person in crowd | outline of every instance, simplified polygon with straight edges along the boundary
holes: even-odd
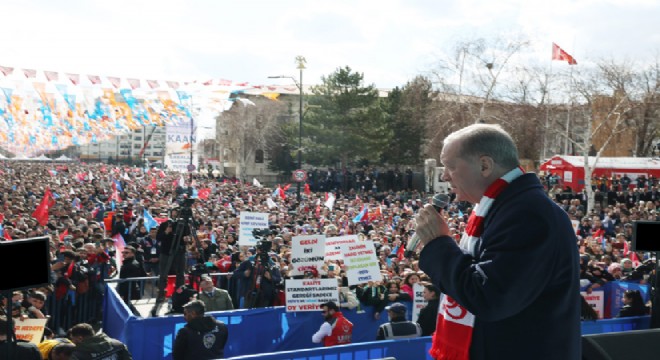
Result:
[[[159,270],[160,245],[156,238],[158,230],[158,227],[152,227],[145,236],[138,238],[138,243],[143,251],[144,261],[143,265],[146,273],[151,276],[159,276]]]
[[[86,323],[80,323],[73,326],[69,331],[69,339],[76,345],[71,358],[74,360],[103,360],[107,359],[126,360],[132,360],[132,356],[125,345],[118,340],[111,338],[103,332],[96,333],[91,325]]]
[[[38,319],[44,319],[48,317],[43,313],[47,311],[44,307],[47,299],[47,295],[41,291],[36,290],[29,293],[27,298],[29,305],[26,310],[29,318]]]
[[[452,357],[464,359],[487,359],[497,354],[497,358],[580,359],[581,342],[579,278],[579,264],[575,233],[567,213],[548,198],[536,174],[526,174],[519,164],[518,153],[513,138],[498,125],[474,124],[450,134],[444,141],[440,158],[445,167],[443,180],[449,182],[457,201],[465,201],[476,205],[469,219],[464,235],[459,244],[450,236],[449,226],[441,213],[428,204],[416,216],[416,233],[421,241],[420,267],[443,293],[431,354],[435,357]],[[456,336],[457,326],[468,329],[466,336]],[[462,325],[456,325],[456,317]]]
[[[12,360],[18,359],[25,360],[41,360],[41,355],[36,345],[29,342],[17,340],[12,347]],[[7,356],[8,346],[9,346],[7,329],[8,323],[13,325],[13,320],[5,315],[0,315],[0,360],[8,360]]]
[[[439,302],[440,291],[435,285],[428,283],[424,284],[423,297],[428,303],[420,310],[417,321],[422,330],[422,336],[428,336],[432,335],[436,328],[436,324]]]
[[[224,348],[227,342],[229,333],[226,325],[222,322],[209,315],[205,315],[205,306],[203,302],[199,300],[194,300],[184,305],[184,318],[187,324],[177,332],[172,351],[172,356],[173,360],[206,360],[224,358]]]
[[[403,303],[395,302],[385,308],[388,313],[390,321],[380,326],[377,332],[376,340],[390,340],[406,338],[413,338],[422,336],[422,330],[419,324],[406,319],[407,308]]]
[[[132,278],[145,277],[146,275],[142,266],[135,258],[136,250],[133,246],[127,246],[122,250],[123,262],[120,270],[119,279],[128,279]],[[133,312],[134,314],[139,316],[139,313],[132,303],[132,301],[141,299],[141,289],[140,282],[131,280],[122,282],[117,285],[117,291],[124,301]]]
[[[419,282],[420,280],[419,274],[418,274],[414,272],[410,272],[405,276],[403,284],[401,287],[401,290],[409,295],[411,299],[414,297],[414,292],[413,290],[414,284]]]
[[[357,298],[355,293],[343,282],[347,278],[337,277],[338,282],[339,300],[340,300],[339,304],[340,308],[345,308],[351,310],[359,306],[359,302]]]
[[[323,345],[327,347],[337,345],[348,344],[352,342],[352,336],[353,324],[347,319],[343,315],[339,310],[337,304],[331,301],[321,305],[321,313],[324,318],[324,322],[316,333],[312,337],[312,342],[317,343],[323,342]]]
[[[55,338],[53,339],[48,339],[44,340],[37,345],[43,359],[44,360],[70,360],[75,348],[75,344],[68,339],[64,338]]]
[[[158,261],[159,267],[159,274],[157,303],[161,303],[165,300],[167,280],[171,270],[176,276],[175,285],[176,289],[185,284],[186,250],[186,244],[183,238],[190,235],[190,229],[184,224],[184,229],[180,230],[181,238],[175,239],[177,222],[179,215],[179,211],[176,207],[171,209],[169,219],[160,224],[157,233],[156,238],[160,246],[160,256]],[[152,316],[157,311],[157,307],[152,308]]]
[[[624,293],[622,298],[623,306],[620,310],[617,316],[619,318],[636,316],[649,315],[649,309],[644,303],[643,299],[639,290],[626,290]]]
[[[362,303],[369,306],[372,306],[374,310],[373,315],[374,319],[376,320],[380,319],[381,312],[385,308],[388,300],[384,297],[389,289],[379,281],[368,281],[367,286],[361,287],[356,288],[356,294]]]
[[[216,288],[210,276],[204,276],[201,278],[200,287],[201,290],[198,295],[198,299],[202,301],[205,305],[205,309],[209,312],[214,311],[219,311],[232,310],[234,309],[231,297],[227,291],[223,289]]]

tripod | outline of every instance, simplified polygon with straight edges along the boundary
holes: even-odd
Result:
[[[169,255],[166,260],[164,268],[162,267],[159,275],[157,300],[151,311],[151,316],[156,317],[165,299],[165,290],[167,283],[168,276],[176,260],[176,281],[175,285],[176,289],[185,284],[185,251],[181,248],[184,236],[190,235],[193,239],[196,247],[201,248],[197,233],[197,225],[193,215],[191,206],[194,202],[194,199],[186,199],[181,209],[180,214],[173,223],[167,224],[166,226],[172,226],[174,233],[169,250]]]

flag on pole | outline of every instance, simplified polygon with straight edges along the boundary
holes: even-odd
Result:
[[[577,65],[577,61],[574,58],[574,57],[569,54],[561,48],[556,44],[552,42],[552,60],[567,61],[569,65]]]
[[[123,261],[123,256],[122,252],[125,248],[126,244],[124,239],[120,233],[117,233],[116,235],[112,237],[116,251],[116,257],[117,269],[120,269],[122,265]]]
[[[307,183],[305,183],[304,188],[304,194],[308,196],[311,194],[311,190],[309,184]]]
[[[327,207],[331,210],[332,210],[336,199],[333,193],[327,193],[327,201],[323,204]]]
[[[149,231],[153,228],[158,226],[158,223],[146,209],[143,210],[144,225],[147,231]]]
[[[352,221],[354,222],[352,223],[357,223],[361,221],[367,213],[368,211],[367,205],[365,204],[362,209]]]
[[[49,213],[49,209],[55,205],[55,201],[49,188],[48,187],[45,191],[43,199],[32,214],[32,215],[38,222],[41,226],[45,226],[48,222]]]
[[[276,203],[272,200],[273,199],[269,197],[266,201],[267,201],[267,205],[269,209],[275,208],[278,207]]]
[[[253,185],[257,187],[261,188],[262,186],[259,181],[255,178],[253,178]]]

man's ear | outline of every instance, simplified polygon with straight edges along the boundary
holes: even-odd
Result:
[[[484,177],[487,177],[491,175],[494,170],[495,163],[494,162],[493,158],[489,156],[484,155],[479,158],[481,172]]]

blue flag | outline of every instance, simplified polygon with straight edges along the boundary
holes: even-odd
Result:
[[[116,186],[116,189],[121,192],[123,192],[123,189],[121,185],[120,181],[116,180],[113,180]]]
[[[367,208],[366,204],[365,204],[360,212],[352,221],[355,223],[356,223],[360,222],[367,212]]]
[[[152,217],[146,209],[143,210],[144,225],[148,232],[150,229],[158,226],[158,222]]]

